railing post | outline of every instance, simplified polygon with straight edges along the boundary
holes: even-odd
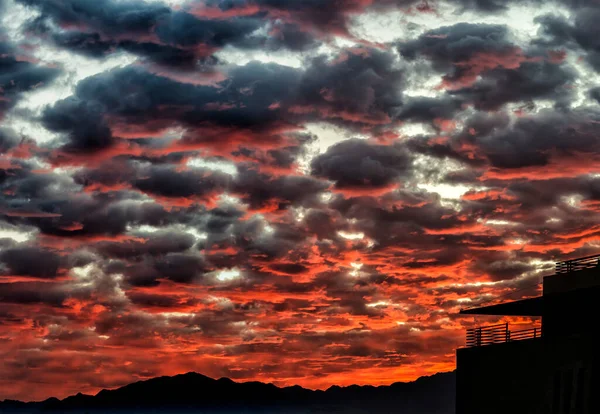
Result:
[[[478,328],[477,329],[476,338],[476,342],[477,346],[481,346],[481,344],[482,328],[480,327]]]
[[[510,333],[508,327],[508,323],[506,323],[505,328],[505,342],[509,342],[510,338]]]
[[[534,340],[537,336],[537,328],[534,328]]]

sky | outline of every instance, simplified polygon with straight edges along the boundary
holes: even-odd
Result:
[[[323,389],[334,384],[386,384],[455,369],[455,348],[464,344],[465,330],[483,321],[458,314],[459,309],[508,297],[516,299],[537,294],[542,276],[552,273],[555,260],[598,253],[600,243],[600,3],[592,0],[166,0],[0,0],[0,399],[36,400],[116,387],[152,377],[194,371],[210,376]]]

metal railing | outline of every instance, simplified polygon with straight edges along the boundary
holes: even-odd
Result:
[[[541,337],[542,333],[541,327],[536,327],[532,328],[514,331],[509,331],[509,341],[516,341],[526,339],[532,339],[536,338]]]
[[[555,266],[555,273],[568,273],[585,269],[592,268],[599,266],[600,262],[600,253],[595,255],[590,256],[569,260],[565,261],[557,262]]]
[[[542,331],[541,327],[537,327],[514,331],[509,330],[509,324],[503,324],[481,327],[467,329],[466,342],[466,347],[475,347],[501,343],[505,343],[515,341],[538,338],[542,336]]]

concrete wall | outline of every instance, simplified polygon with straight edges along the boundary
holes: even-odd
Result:
[[[600,268],[591,268],[570,273],[553,275],[544,277],[543,282],[543,295],[562,293],[573,290],[600,286]]]
[[[543,359],[540,352],[542,339],[535,339],[471,348],[457,349],[457,405],[456,414],[509,414],[526,413],[531,414],[542,413],[539,402],[542,398],[546,386],[541,386],[543,365]]]
[[[587,337],[583,336],[575,337],[546,341],[544,350],[546,374],[552,384],[547,391],[546,405],[547,413],[552,414],[593,414],[600,413],[600,400],[597,394],[600,385],[599,342],[592,336]]]
[[[535,339],[457,350],[457,399],[456,414],[585,414],[600,413],[600,408],[595,392],[600,389],[600,366],[596,356],[598,343],[589,338],[569,338],[556,341],[547,341],[543,339]]]
[[[548,339],[562,337],[577,335],[585,335],[597,325],[597,303],[600,296],[600,286],[578,289],[559,294],[544,296],[544,304],[542,324],[544,334]],[[564,275],[563,278],[569,278],[569,275]],[[600,275],[596,278],[600,281]]]

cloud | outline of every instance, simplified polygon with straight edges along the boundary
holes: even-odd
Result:
[[[126,259],[144,255],[159,256],[173,252],[182,252],[192,247],[195,242],[194,237],[190,234],[171,232],[161,232],[157,234],[151,234],[146,238],[141,241],[134,240],[124,241],[120,243],[101,242],[95,245],[94,249],[107,256],[112,257]]]
[[[554,51],[532,47],[525,49],[516,43],[509,29],[506,25],[460,23],[453,26],[448,26],[428,31],[415,40],[399,45],[399,52],[407,59],[414,60],[421,56],[430,60],[434,69],[444,73],[440,87],[448,89],[450,94],[458,98],[465,104],[473,104],[476,109],[495,110],[507,103],[546,99],[555,101],[555,105],[566,105],[570,100],[572,82],[575,78],[575,72],[561,64],[563,60],[556,60],[552,58]]]
[[[598,92],[593,70],[595,51],[592,4],[557,2],[559,13],[543,17],[537,0],[516,4],[492,0],[404,1],[390,0],[321,2],[317,1],[244,0],[191,2],[10,0],[0,39],[0,111],[7,121],[0,130],[0,369],[0,398],[40,399],[119,386],[144,378],[194,370],[213,376],[322,388],[359,381],[378,385],[454,368],[453,352],[474,322],[457,314],[460,307],[510,295],[513,299],[538,293],[533,283],[552,271],[554,261],[598,252],[600,203]],[[388,30],[399,40],[381,43],[380,31]]]
[[[595,136],[596,123],[595,119],[598,114],[593,110],[580,110],[566,113],[549,111],[542,112],[538,115],[518,119],[513,126],[497,130],[482,136],[477,140],[483,152],[493,166],[501,168],[515,168],[539,165],[548,165],[553,158],[572,158],[578,156],[575,154],[595,154],[598,150],[599,143]]]
[[[66,133],[70,142],[64,142],[63,149],[69,152],[88,152],[110,147],[116,143],[120,125],[141,126],[151,122],[158,128],[163,129],[175,124],[185,125],[190,131],[180,144],[184,146],[214,146],[212,135],[205,136],[204,130],[208,126],[223,128],[230,133],[227,141],[220,144],[226,146],[235,145],[236,130],[243,129],[265,132],[278,130],[286,125],[290,128],[305,120],[325,120],[350,126],[365,127],[389,123],[401,104],[402,71],[395,66],[392,55],[373,50],[342,53],[340,62],[327,63],[324,56],[314,59],[308,69],[304,71],[280,65],[255,62],[230,68],[225,80],[210,86],[184,84],[165,76],[157,75],[133,66],[117,69],[85,79],[78,84],[74,95],[46,108],[43,117],[45,126],[57,132]],[[265,138],[248,136],[247,139],[254,143]],[[86,113],[86,118],[75,117],[74,113]]]
[[[600,68],[600,45],[597,40],[598,28],[594,23],[600,12],[597,7],[588,7],[591,3],[586,5],[585,2],[575,2],[574,6],[577,7],[573,12],[574,16],[571,22],[562,16],[550,14],[538,17],[536,20],[541,25],[540,32],[541,36],[536,41],[537,43],[554,47],[562,47],[576,51],[581,50],[586,52],[586,58],[590,65],[597,70]]]
[[[38,9],[41,13],[28,27],[36,35],[48,36],[54,44],[67,50],[94,58],[98,58],[123,50],[137,55],[153,63],[179,69],[192,70],[200,67],[207,57],[223,47],[230,45],[244,49],[272,49],[305,50],[316,47],[318,43],[311,35],[301,30],[297,24],[271,23],[261,13],[217,19],[191,14],[183,9],[177,10],[160,3],[151,3],[140,1],[119,2],[111,0],[103,3],[101,7],[82,0],[55,1],[17,0],[22,4]]]
[[[207,170],[197,169],[193,171],[185,172],[178,172],[171,168],[158,167],[150,169],[144,176],[133,183],[135,187],[147,193],[170,197],[200,197],[208,196],[212,193],[219,192],[226,187],[228,180],[228,175],[220,174]]]
[[[472,103],[476,109],[495,110],[507,103],[527,101],[538,99],[546,99],[552,101],[557,106],[566,106],[570,100],[572,92],[569,87],[575,78],[573,72],[558,65],[547,61],[541,56],[538,61],[524,62],[516,69],[497,68],[491,71],[470,87],[456,90],[451,94],[464,98],[466,102]]]
[[[65,291],[60,289],[59,286],[52,283],[24,282],[0,283],[0,297],[3,303],[27,305],[42,303],[57,307],[61,307],[69,295]]]
[[[0,29],[0,119],[3,119],[7,111],[16,105],[23,93],[33,90],[50,82],[59,74],[60,70],[55,68],[37,64],[29,60],[28,56],[24,53],[20,51],[11,43],[7,39],[7,35]]]
[[[11,131],[1,130],[0,131],[0,150],[3,153],[7,152],[9,149],[14,147],[19,144],[18,139]]]
[[[68,132],[69,143],[64,146],[67,151],[93,151],[105,148],[111,145],[113,141],[112,133],[108,125],[104,121],[104,115],[103,108],[99,105],[91,102],[87,102],[71,97],[57,103],[52,107],[46,109],[43,115],[43,120],[44,126],[50,130],[57,132]]]
[[[514,60],[519,59],[517,47],[509,40],[509,28],[504,25],[462,23],[451,26],[446,26],[428,31],[416,39],[399,45],[399,51],[403,57],[412,60],[420,56],[424,56],[431,60],[434,68],[439,71],[448,72],[444,80],[450,83],[469,83],[474,81],[476,76],[484,71],[499,66],[515,64]],[[481,59],[487,56],[491,59]]]
[[[576,170],[574,163],[584,154],[593,157],[597,150],[598,143],[595,135],[597,111],[589,107],[572,110],[540,110],[535,114],[519,117],[512,123],[507,113],[500,112],[491,114],[477,114],[466,120],[464,127],[448,140],[442,143],[429,143],[415,139],[408,143],[408,146],[420,152],[437,157],[455,159],[467,165],[477,166],[486,163],[501,170],[545,166],[570,165]]]
[[[312,173],[317,176],[325,178],[335,182],[335,186],[340,189],[349,188],[376,188],[389,185],[408,175],[410,171],[411,161],[410,156],[399,147],[378,145],[373,145],[359,139],[345,140],[331,147],[324,153],[315,158],[312,162]]]
[[[300,176],[270,177],[265,174],[261,174],[250,168],[242,168],[235,182],[235,186],[232,191],[241,195],[241,199],[249,204],[253,208],[259,208],[264,207],[267,203],[274,202],[280,203],[278,208],[284,208],[291,205],[297,206],[304,204],[317,203],[316,196],[327,188],[327,184],[315,179],[311,177]]]
[[[41,249],[34,247],[19,246],[0,251],[0,260],[7,269],[4,273],[11,275],[22,276],[28,276],[40,278],[55,278],[58,274],[61,263],[61,258],[57,253],[47,250]],[[35,260],[31,259],[35,256]]]
[[[194,255],[189,255],[178,253],[171,253],[160,259],[155,265],[158,274],[178,282],[190,282],[197,278],[202,277],[203,273],[208,269],[202,258]]]
[[[359,48],[346,50],[338,56],[337,60],[330,61],[324,56],[315,57],[305,72],[298,90],[299,94],[291,110],[300,113],[315,113],[320,117],[342,123],[375,125],[389,123],[396,110],[401,104],[401,94],[404,78],[402,70],[397,64],[392,54],[374,49],[363,49]]]
[[[291,93],[290,86],[297,83],[298,73],[293,69],[272,64],[264,65],[253,61],[246,66],[232,69],[229,78],[217,87],[186,84],[133,67],[118,69],[88,78],[79,83],[74,96],[61,101],[46,110],[44,118],[50,128],[61,131],[69,131],[73,140],[77,141],[76,145],[92,149],[98,146],[98,141],[105,145],[110,142],[110,131],[105,127],[106,118],[112,118],[113,122],[121,121],[130,125],[144,125],[151,121],[164,128],[179,122],[193,129],[207,123],[217,126],[247,128],[264,128],[276,121],[276,113],[268,108],[275,102],[286,99]],[[96,128],[99,135],[93,134],[94,141],[90,142],[86,140],[88,136],[77,123],[77,119],[67,120],[72,108],[79,106],[89,114],[94,122],[84,123]]]

